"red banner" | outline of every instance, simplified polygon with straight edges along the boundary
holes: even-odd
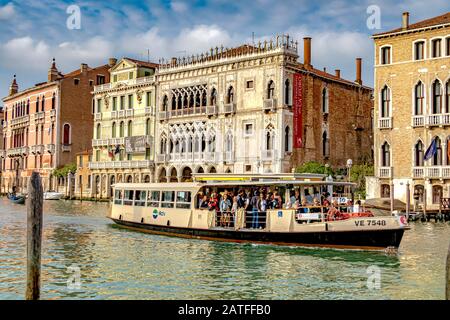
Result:
[[[302,148],[303,146],[303,103],[302,80],[302,75],[299,73],[295,73],[293,79],[293,139],[293,148]]]

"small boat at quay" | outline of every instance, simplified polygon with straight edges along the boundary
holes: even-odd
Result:
[[[199,174],[194,176],[192,182],[173,183],[144,183],[140,184],[120,183],[113,186],[114,195],[108,217],[121,226],[129,229],[161,235],[230,242],[264,243],[280,245],[314,247],[327,247],[345,249],[374,250],[397,249],[400,245],[404,232],[409,229],[405,216],[376,216],[371,212],[364,209],[359,203],[354,204],[353,191],[356,184],[345,182],[331,181],[323,175],[313,174],[269,174],[265,175],[213,174]],[[247,202],[245,194],[249,194]]]
[[[7,197],[10,201],[11,202],[17,204],[25,204],[26,198],[26,197],[22,195],[8,194]]]
[[[49,191],[51,192],[44,192],[43,198],[45,199],[43,200],[59,200],[65,195],[62,193],[57,192],[53,192]]]

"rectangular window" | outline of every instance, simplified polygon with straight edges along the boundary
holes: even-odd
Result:
[[[132,154],[127,154],[127,160],[130,161],[132,160]]]
[[[147,92],[146,95],[146,99],[147,107],[150,107],[151,105],[151,92]]]
[[[246,89],[253,89],[254,87],[254,81],[252,80],[250,80],[246,82]]]
[[[78,79],[74,79],[74,83],[75,85],[79,85],[80,80]]]
[[[120,99],[120,110],[124,110],[125,108],[125,96],[121,96]]]
[[[97,113],[101,113],[102,111],[102,99],[97,99]]]
[[[450,37],[446,39],[446,55],[449,56],[450,56]]]
[[[133,72],[129,72],[129,78],[130,80],[133,79],[134,73]]]
[[[93,80],[89,80],[89,86],[93,86]]]
[[[101,85],[105,83],[105,76],[101,75],[97,75],[97,85]]]
[[[100,150],[96,150],[96,161],[100,161]]]
[[[177,197],[176,208],[181,209],[190,209],[191,207],[191,192],[185,192],[181,191],[183,192],[177,192]]]
[[[91,186],[91,175],[88,175],[88,184],[87,186],[90,190]]]
[[[83,156],[79,156],[79,167],[82,167],[83,165]]]
[[[134,205],[133,204],[134,192],[134,190],[125,190],[124,193],[124,198],[123,205],[130,206]]]
[[[245,168],[245,170],[247,173],[252,171],[252,166],[250,165],[246,165]]]
[[[253,135],[253,124],[249,123],[248,123],[246,124],[245,125],[245,135],[248,136]]]
[[[135,200],[134,204],[135,206],[139,206],[143,207],[145,206],[146,196],[146,191],[137,190],[135,193]]]
[[[389,47],[385,47],[381,48],[381,63],[382,65],[389,64],[391,63],[390,58],[391,52],[391,48]]]
[[[128,98],[128,109],[132,109],[133,107],[133,95],[129,95]]]
[[[153,207],[158,208],[159,206],[160,195],[160,191],[151,191],[148,193],[147,206],[149,207]]]
[[[175,194],[175,192],[173,191],[164,191],[162,192],[161,207],[166,208],[174,208]]]
[[[117,75],[114,75],[113,78],[113,82],[117,82]]]
[[[432,57],[434,58],[441,57],[441,49],[442,43],[441,39],[434,39],[436,40],[432,40]]]
[[[122,205],[123,195],[123,191],[121,190],[115,190],[114,203],[114,204],[118,205]],[[90,182],[90,179],[89,180]]]
[[[146,148],[145,158],[146,160],[150,160],[151,152],[150,153],[150,148]]]
[[[417,41],[414,45],[414,59],[417,60],[423,60],[424,58],[424,49],[425,43],[422,41],[418,42]]]
[[[113,99],[112,110],[115,111],[117,110],[117,97],[113,97]]]

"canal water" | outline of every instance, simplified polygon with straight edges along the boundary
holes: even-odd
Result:
[[[59,201],[45,202],[42,272],[42,299],[330,299],[444,299],[445,285],[445,260],[450,238],[450,223],[414,223],[405,236],[398,254],[393,255],[377,252],[352,251],[243,244],[232,244],[157,236],[126,230],[116,226],[106,218],[109,204],[105,203]],[[23,299],[26,279],[26,206],[15,205],[2,198],[0,202],[0,299]]]

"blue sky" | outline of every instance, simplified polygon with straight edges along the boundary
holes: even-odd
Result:
[[[312,62],[315,68],[325,68],[332,73],[334,69],[341,69],[343,78],[355,80],[355,57],[363,57],[363,81],[369,85],[373,85],[373,44],[371,34],[401,26],[401,12],[410,11],[412,23],[450,11],[450,2],[446,0],[411,1],[377,0],[352,1],[348,0],[326,1],[295,0],[202,0],[92,1],[88,0],[78,1],[35,0],[7,1],[0,0],[0,96],[5,97],[13,74],[17,74],[20,90],[45,80],[52,57],[56,58],[58,68],[64,73],[79,68],[80,63],[87,63],[91,66],[106,63],[109,57],[129,56],[139,59],[147,59],[147,50],[150,50],[150,59],[157,62],[160,58],[205,52],[213,45],[229,47],[245,43],[251,43],[253,31],[257,40],[265,39],[277,34],[288,33],[302,44],[302,37],[312,36]],[[81,10],[81,30],[69,30],[66,26],[68,5],[78,5]],[[368,16],[366,12],[369,5],[378,5],[381,11],[381,30],[368,30],[366,23]],[[304,57],[300,49],[300,61]]]

